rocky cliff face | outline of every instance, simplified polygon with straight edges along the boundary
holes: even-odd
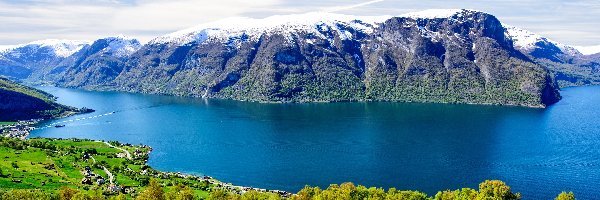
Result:
[[[512,40],[505,35],[505,29],[495,17],[485,13],[467,10],[457,10],[443,16],[430,17],[417,15],[387,18],[387,20],[354,18],[350,21],[348,16],[327,16],[327,20],[318,20],[314,22],[283,24],[259,28],[248,31],[231,28],[203,28],[176,33],[159,38],[151,42],[132,55],[115,82],[117,89],[128,91],[256,101],[304,102],[309,101],[364,101],[368,100],[496,104],[543,106],[557,101],[560,97],[551,75],[547,70],[513,48]],[[310,22],[312,16],[300,17]]]
[[[103,52],[109,42],[98,41],[56,64],[47,79],[64,86],[200,97],[272,102],[359,101],[387,101],[465,103],[514,105],[542,107],[558,101],[560,97],[554,77],[546,68],[514,47],[515,40],[506,34],[507,30],[494,16],[486,13],[468,10],[434,10],[393,17],[361,17],[320,13],[271,17],[263,19],[234,18],[202,25],[159,37],[137,50],[120,56]]]

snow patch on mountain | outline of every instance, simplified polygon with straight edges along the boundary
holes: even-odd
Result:
[[[513,40],[514,47],[520,49],[528,51],[534,50],[540,42],[544,43],[548,43],[553,45],[557,47],[564,53],[570,55],[577,55],[581,53],[575,48],[571,46],[565,45],[560,43],[541,36],[526,30],[521,29],[510,25],[503,24],[506,30],[506,35]]]
[[[136,51],[141,48],[142,45],[140,43],[137,39],[133,39],[133,38],[121,35],[118,36],[105,38],[106,40],[110,41],[108,46],[106,49],[107,52],[111,52],[114,55],[118,57],[124,57],[128,56],[132,54]]]
[[[327,27],[331,28],[338,32],[342,39],[352,39],[350,34],[342,30],[338,29],[338,25],[348,26],[365,33],[371,33],[378,23],[382,23],[394,16],[358,16],[319,12],[310,12],[312,13],[285,15],[277,15],[261,19],[257,19],[244,17],[235,17],[207,23],[165,35],[154,39],[148,44],[170,44],[181,45],[193,42],[202,42],[209,40],[216,39],[220,41],[231,41],[231,39],[247,38],[253,40],[257,40],[263,33],[281,33],[289,36],[289,33],[301,31],[311,32],[324,37],[319,31],[323,31],[322,28]],[[413,12],[397,16],[416,19],[431,18],[444,18],[461,17],[464,12],[481,12],[479,11],[464,9],[432,9],[417,12]]]
[[[372,28],[378,26],[375,24],[383,22],[392,16],[357,16],[327,13],[317,12],[312,13],[288,15],[278,15],[260,19],[240,17],[229,18],[213,22],[203,24],[187,29],[179,31],[159,37],[151,41],[150,44],[173,43],[181,45],[194,41],[201,42],[211,39],[226,40],[233,38],[238,38],[245,35],[254,41],[264,33],[282,33],[286,35],[293,32],[304,31],[313,32],[319,35],[318,28],[326,25],[334,29],[340,24],[346,25],[358,30],[368,33],[372,32]],[[348,35],[342,32],[338,32],[342,35]]]
[[[585,55],[591,55],[600,53],[600,45],[595,45],[597,46],[572,46],[576,49],[582,54]]]
[[[467,11],[472,12],[481,12],[479,11],[464,9],[430,9],[426,10],[408,13],[398,16],[400,17],[404,17],[416,19],[427,19],[446,18],[450,18],[456,15],[460,15],[462,13]]]
[[[18,47],[18,45],[0,45],[0,53],[13,49]]]
[[[45,48],[43,47],[51,48],[56,56],[61,57],[67,57],[78,51],[86,45],[90,44],[90,41],[74,40],[66,40],[50,39],[45,40],[34,41],[26,44],[1,46],[0,49],[0,53],[5,53],[21,48],[26,47],[30,47]]]

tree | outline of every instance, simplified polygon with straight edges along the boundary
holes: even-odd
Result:
[[[477,198],[478,194],[479,193],[475,190],[470,188],[462,188],[464,189],[451,191],[450,190],[438,192],[433,199],[438,200],[473,200]]]
[[[127,199],[126,195],[125,195],[121,193],[119,195],[111,197],[110,199],[113,200],[127,200]]]
[[[569,192],[569,193],[562,191],[564,192],[562,192],[554,199],[557,200],[576,200],[576,199],[573,192]]]
[[[429,200],[429,199],[426,194],[421,192],[415,191],[404,191],[390,190],[387,195],[386,199],[391,200]]]
[[[5,200],[49,200],[53,199],[51,195],[38,190],[11,190],[7,192],[0,196],[0,199]]]
[[[310,200],[319,195],[320,195],[321,191],[322,190],[318,187],[313,187],[306,185],[303,189],[299,191],[297,195],[293,196],[294,199],[299,200]]]
[[[241,198],[240,195],[227,192],[223,190],[217,189],[211,191],[207,200],[238,200]]]
[[[79,193],[79,191],[65,186],[61,188],[58,193],[59,195],[59,199],[62,200],[71,200],[75,194]]]
[[[106,200],[106,198],[102,193],[102,192],[98,190],[94,190],[89,193],[81,192],[76,193],[71,200]]]
[[[477,197],[477,199],[481,199],[483,200],[487,199],[516,200],[521,199],[521,197],[520,193],[512,193],[510,187],[505,184],[504,182],[497,180],[487,180],[485,181],[479,185],[479,193]]]
[[[164,197],[168,200],[192,200],[196,199],[195,194],[194,196],[194,191],[192,190],[188,187],[182,184],[178,184],[178,185],[174,187],[171,191],[166,193]]]
[[[165,200],[165,197],[163,189],[159,182],[155,179],[151,179],[149,183],[147,188],[144,191],[137,199],[140,200]]]
[[[260,192],[252,190],[245,193],[241,196],[241,200],[279,200],[281,199],[279,195],[271,193],[268,193]]]

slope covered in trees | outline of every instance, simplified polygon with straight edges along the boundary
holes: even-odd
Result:
[[[58,117],[69,115],[79,112],[84,112],[88,109],[78,109],[62,105],[55,102],[55,97],[45,92],[19,84],[4,78],[0,77],[0,121],[11,121]]]

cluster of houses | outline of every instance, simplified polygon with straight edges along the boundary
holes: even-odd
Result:
[[[33,120],[19,121],[14,124],[8,125],[0,125],[0,132],[3,136],[16,138],[25,139],[34,128],[33,126],[37,123],[43,119],[35,119]]]
[[[99,174],[95,174],[89,166],[85,166],[83,170],[80,172],[82,173],[84,177],[81,181],[81,184],[87,185],[91,185],[95,184],[99,186],[103,185],[107,183],[107,180]],[[135,191],[134,188],[127,187],[125,188],[112,183],[109,183],[107,189],[110,192],[114,193],[121,192],[128,193],[132,193]],[[84,153],[83,158],[85,160],[92,158],[93,159],[88,153]]]
[[[81,171],[84,176],[85,177],[81,180],[81,184],[90,185],[94,184],[101,185],[105,184],[105,178],[100,175],[94,173],[89,166],[85,166],[83,171]]]

